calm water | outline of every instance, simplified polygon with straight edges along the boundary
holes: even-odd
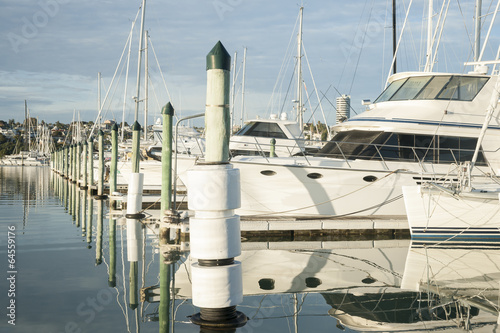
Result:
[[[5,278],[0,283],[4,313],[0,326],[0,332],[199,332],[200,328],[190,322],[189,316],[200,311],[191,303],[191,274],[188,242],[159,246],[157,230],[152,223],[142,230],[139,246],[144,254],[136,265],[127,260],[127,229],[122,217],[109,216],[107,205],[94,200],[46,168],[0,167],[0,223],[2,234],[0,251]],[[242,256],[244,301],[237,308],[251,319],[235,332],[279,332],[442,331],[456,331],[497,332],[500,273],[500,252],[495,248],[482,249],[450,248],[443,244],[426,248],[412,247],[409,240],[351,241],[253,242],[249,240],[242,243]],[[160,292],[160,278],[166,282]]]

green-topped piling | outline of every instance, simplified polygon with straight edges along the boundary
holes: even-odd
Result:
[[[115,122],[111,129],[111,143],[112,147],[111,156],[110,170],[109,181],[109,192],[112,196],[117,190],[117,174],[118,152],[118,126]],[[117,203],[113,200],[110,205],[114,209]]]
[[[102,130],[99,130],[98,137],[98,148],[99,152],[98,153],[99,158],[98,161],[98,181],[97,194],[94,199],[101,200],[106,199],[107,197],[104,193],[104,134]]]
[[[83,189],[87,189],[88,187],[88,145],[87,141],[84,141],[82,150],[83,154],[82,159],[83,168],[82,175],[82,184],[81,188]]]
[[[132,173],[139,173],[140,151],[140,134],[141,128],[140,124],[136,121],[135,121],[132,127],[132,132],[133,130],[132,137]]]
[[[87,154],[88,161],[87,159],[88,165],[88,181],[89,193],[92,193],[92,188],[94,184],[94,172],[93,153],[94,153],[93,138],[89,136],[88,143],[88,156]]]
[[[172,132],[172,120],[174,113],[174,109],[169,101],[163,108],[162,111],[163,124],[162,131],[163,140],[162,145],[162,177],[161,200],[161,212],[162,216],[167,215],[167,210],[170,212],[172,203]]]
[[[241,254],[241,237],[239,216],[234,214],[234,210],[240,207],[240,177],[239,170],[233,168],[229,161],[230,116],[229,109],[229,86],[230,56],[219,41],[207,56],[207,89],[205,119],[205,135],[206,139],[205,162],[196,166],[188,171],[188,207],[195,213],[190,219],[190,235],[191,255],[198,260],[191,264],[192,304],[200,308],[200,312],[191,317],[191,322],[208,329],[219,329],[231,331],[246,324],[247,318],[244,314],[236,310],[236,306],[243,301],[242,272],[241,263],[234,259]]]
[[[230,125],[229,100],[231,58],[220,40],[206,56],[207,82],[206,108],[205,115],[205,133],[206,141],[205,162],[210,163],[225,163],[229,161],[229,140],[231,132]]]
[[[83,162],[82,161],[81,155],[82,153],[82,147],[81,142],[78,142],[76,146],[76,157],[75,161],[76,167],[76,177],[75,179],[78,186],[80,186],[81,174],[81,170],[82,170],[81,166]]]
[[[72,168],[71,179],[72,183],[76,183],[77,175],[77,167],[76,169],[77,163],[77,152],[76,154],[77,149],[77,145],[73,143],[72,148]]]
[[[270,157],[276,157],[275,151],[276,145],[276,139],[274,138],[273,137],[270,141],[271,145],[270,146]]]

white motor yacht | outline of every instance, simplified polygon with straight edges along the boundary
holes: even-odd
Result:
[[[236,213],[257,217],[280,216],[284,215],[305,218],[323,216],[332,217],[374,217],[407,218],[403,200],[402,185],[418,185],[426,181],[441,183],[453,181],[453,171],[462,162],[471,160],[496,81],[480,67],[480,71],[464,74],[455,74],[424,72],[401,72],[390,77],[388,86],[366,111],[336,126],[334,137],[317,154],[287,157],[236,156],[230,161],[241,173],[241,207]],[[479,150],[475,170],[471,176],[477,181],[488,178],[492,172],[483,150],[488,149],[488,158],[498,159],[498,143],[500,139],[500,119],[494,116],[488,127],[489,139],[487,146]]]

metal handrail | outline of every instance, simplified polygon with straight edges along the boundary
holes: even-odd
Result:
[[[185,120],[187,120],[205,116],[205,113],[199,113],[201,114],[197,114],[181,118],[176,122],[175,129],[175,152],[174,159],[173,180],[173,200],[174,206],[176,203],[177,179],[177,157],[178,151],[177,153],[178,134],[177,136],[178,131],[178,127],[179,123]]]

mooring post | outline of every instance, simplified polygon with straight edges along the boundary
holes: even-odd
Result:
[[[87,162],[88,156],[88,145],[87,141],[84,141],[83,146],[83,150],[82,148],[83,153],[82,160],[83,166],[82,177],[83,182],[81,188],[83,189],[87,189],[88,187],[88,160]]]
[[[88,165],[88,181],[89,193],[92,193],[92,188],[94,184],[94,169],[93,154],[94,150],[93,143],[93,138],[89,136],[88,143],[88,161],[87,159]]]
[[[161,213],[163,216],[167,215],[167,210],[171,210],[172,198],[172,127],[172,118],[174,114],[174,109],[169,101],[162,109],[162,118],[163,123],[162,132],[163,139],[162,144],[162,178],[161,201]]]
[[[76,146],[76,156],[75,160],[76,168],[76,183],[78,187],[80,186],[81,174],[81,164],[83,163],[82,160],[81,156],[82,152],[82,147],[81,142],[78,142]]]
[[[140,124],[136,121],[135,121],[132,127],[132,162],[132,173],[139,173],[140,153],[140,132],[141,128]]]
[[[104,134],[102,130],[99,130],[98,137],[98,147],[99,151],[98,156],[99,156],[98,165],[98,183],[97,194],[94,199],[101,200],[106,199],[107,197],[104,193]]]
[[[200,312],[191,317],[192,322],[203,327],[231,329],[243,326],[248,319],[244,314],[236,310],[236,305],[243,301],[241,263],[233,259],[241,254],[240,217],[234,214],[234,210],[240,207],[240,194],[239,169],[233,169],[229,162],[230,115],[229,110],[230,56],[219,41],[207,55],[207,89],[205,119],[205,131],[206,143],[205,162],[188,171],[188,201],[189,209],[194,211],[194,217],[190,219],[190,234],[191,256],[198,260],[191,265],[192,279],[192,300],[194,305],[200,308]]]
[[[275,151],[276,139],[274,138],[273,137],[270,141],[271,144],[270,149],[270,157],[276,157]]]
[[[71,183],[73,181],[74,171],[74,146],[72,143],[69,148],[69,179]]]
[[[71,177],[72,183],[76,183],[77,177],[77,146],[78,145],[74,144],[72,146],[72,179]]]
[[[112,195],[117,191],[117,174],[118,152],[118,126],[115,122],[111,129],[111,142],[112,146],[109,181],[109,194]],[[115,209],[116,207],[116,201],[113,199],[110,203],[110,208]]]
[[[132,143],[132,171],[128,185],[127,198],[127,212],[125,216],[127,220],[127,256],[130,263],[129,278],[130,291],[129,306],[132,309],[136,309],[138,305],[138,287],[137,283],[138,275],[138,263],[141,256],[142,249],[139,245],[141,237],[141,232],[142,226],[140,219],[146,216],[141,212],[142,206],[142,194],[144,175],[139,172],[140,150],[140,125],[136,120],[132,127],[133,132]]]

